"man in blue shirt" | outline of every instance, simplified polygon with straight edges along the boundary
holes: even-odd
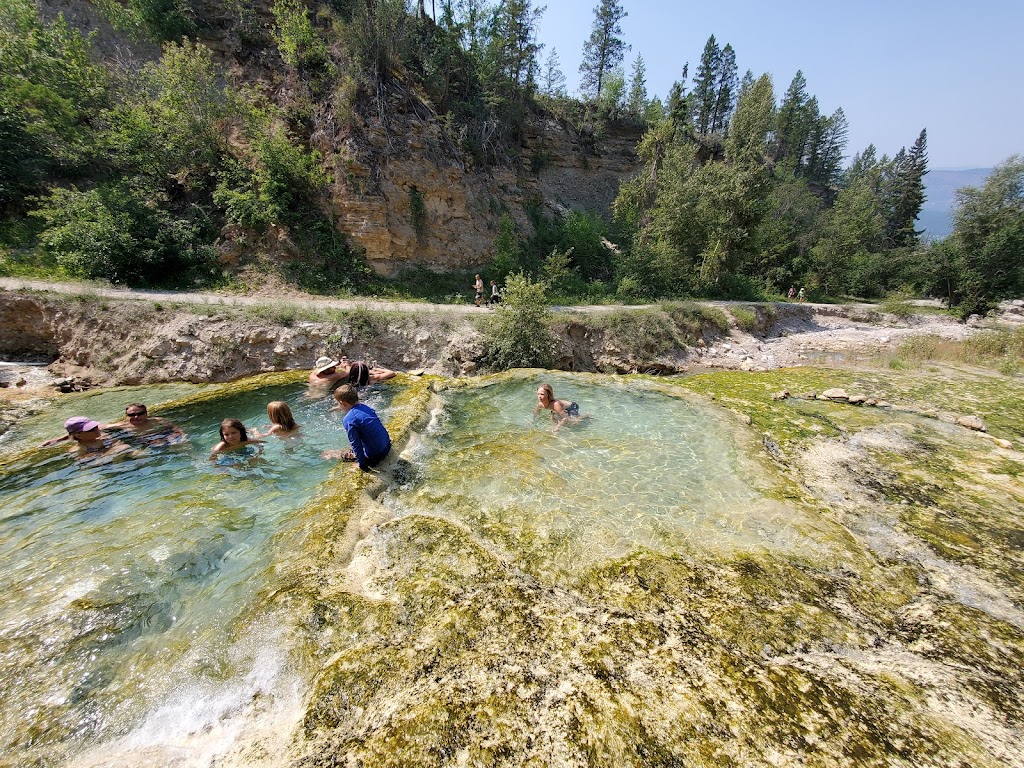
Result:
[[[370,407],[359,402],[356,388],[348,384],[335,389],[334,396],[340,409],[344,412],[343,422],[351,447],[348,451],[324,451],[323,457],[357,462],[360,469],[365,471],[381,462],[389,454],[391,447],[390,436],[375,411]]]

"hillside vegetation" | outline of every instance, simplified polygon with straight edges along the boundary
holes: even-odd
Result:
[[[319,294],[370,293],[445,300],[466,294],[474,267],[501,281],[516,272],[547,282],[552,300],[586,302],[690,297],[770,298],[803,285],[812,297],[936,295],[969,314],[1024,290],[1024,160],[1014,155],[997,168],[982,187],[959,190],[954,233],[940,244],[922,244],[915,220],[922,208],[928,155],[925,129],[891,159],[869,146],[849,154],[845,114],[822,115],[800,71],[780,96],[771,74],[739,73],[735,50],[710,37],[689,81],[687,61],[665,101],[648,97],[642,55],[627,78],[621,67],[626,46],[619,23],[628,10],[619,0],[599,0],[584,50],[582,94],[567,95],[556,51],[545,52],[536,32],[542,9],[528,0],[464,0],[426,5],[402,0],[244,3],[231,0],[74,0],[63,5],[73,19],[27,0],[6,0],[0,17],[0,272],[185,288],[246,283],[255,270]],[[554,160],[543,126],[554,125],[570,137],[580,173],[603,156],[610,133],[625,127],[639,134],[635,174],[620,187],[609,217],[544,197],[538,184]],[[427,248],[442,201],[433,200],[414,183],[385,184],[398,145],[417,164],[445,170],[448,187],[488,174],[493,195],[468,211],[490,237],[480,252],[444,265],[422,255],[443,252],[444,242]],[[413,232],[405,273],[386,277],[373,271],[351,222],[338,211],[355,206],[384,230]]]

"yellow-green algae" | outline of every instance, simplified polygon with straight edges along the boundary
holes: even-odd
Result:
[[[341,590],[323,598],[318,616],[332,656],[317,680],[296,765],[759,766],[997,766],[1024,764],[1021,702],[1023,627],[959,602],[930,578],[941,565],[874,551],[858,529],[833,530],[835,560],[755,551],[714,558],[683,552],[671,556],[643,550],[588,569],[571,582],[546,580],[534,538],[501,533],[514,519],[492,521],[486,533],[433,516],[409,515],[382,524],[367,545],[374,551],[373,597]],[[905,412],[799,400],[771,401],[771,393],[787,387],[794,394],[837,386],[923,409],[937,399],[944,409],[978,413],[1000,437],[1021,439],[1020,384],[984,382],[807,369],[766,374],[712,373],[670,383],[747,415],[786,477],[777,480],[788,502],[852,523],[851,515],[904,515],[891,523],[927,542],[928,528],[908,506],[928,507],[951,486],[946,475],[972,476],[971,494],[985,509],[1008,486],[1019,505],[1019,458],[963,431],[958,452],[952,427]],[[909,429],[911,449],[863,451],[872,465],[889,463],[887,485],[866,489],[881,497],[883,509],[854,497],[835,507],[805,486],[800,453],[823,441],[843,442],[890,426],[894,420]],[[978,558],[971,572],[1020,585],[1020,577],[991,558]],[[1011,527],[992,524],[973,534],[981,541],[1002,536],[1008,554]],[[512,468],[531,457],[498,455]],[[955,516],[963,507],[951,502],[943,514]]]
[[[915,409],[979,414],[994,434],[1019,444],[1024,431],[1021,383],[1003,379],[801,369],[760,374],[721,372],[676,380],[636,378],[678,396],[694,393],[752,419],[742,444],[759,455],[763,491],[824,523],[813,529],[829,546],[815,552],[658,553],[643,549],[554,579],[547,564],[566,543],[539,539],[517,521],[515,509],[465,525],[417,513],[393,519],[372,499],[386,483],[404,482],[399,456],[377,476],[337,465],[321,492],[274,541],[284,585],[265,598],[300,619],[316,678],[290,763],[307,768],[342,765],[623,766],[1003,766],[1024,764],[1024,628],[1011,608],[1023,604],[1020,571],[1021,456],[946,423],[907,412],[799,399],[772,401],[771,393],[788,388],[793,394],[839,386]],[[399,377],[388,423],[398,451],[426,420],[436,379]],[[804,452],[829,443],[857,449],[858,466],[836,466],[836,499],[809,481]],[[951,584],[938,582],[948,562],[961,569],[949,572],[1003,590],[1010,608],[965,604]],[[878,521],[935,555],[927,563],[918,551],[878,550],[865,530]],[[302,380],[302,372],[258,377],[220,387],[208,397]],[[530,467],[534,457],[492,445],[496,462],[509,471]],[[355,556],[373,564],[354,581],[350,566]],[[166,413],[196,400],[188,398],[160,409]],[[893,433],[902,440],[868,439]]]

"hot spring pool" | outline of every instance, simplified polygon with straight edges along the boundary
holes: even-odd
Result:
[[[0,747],[12,765],[209,765],[231,754],[231,765],[246,765],[253,733],[273,764],[286,764],[301,722],[314,735],[326,701],[344,701],[356,722],[381,735],[358,696],[383,685],[384,709],[421,689],[406,685],[397,661],[427,654],[439,626],[458,623],[467,638],[482,629],[460,622],[490,588],[483,625],[514,627],[450,657],[474,671],[466,679],[483,689],[500,683],[491,655],[516,660],[521,675],[540,646],[517,635],[513,624],[525,615],[590,612],[574,589],[617,559],[649,552],[674,561],[761,552],[815,558],[828,550],[818,537],[822,523],[782,501],[772,472],[753,457],[757,449],[729,416],[702,400],[668,392],[646,380],[525,372],[447,386],[442,382],[419,417],[401,420],[400,453],[384,467],[378,485],[343,510],[334,505],[338,488],[350,488],[359,473],[320,458],[321,450],[346,446],[338,413],[329,413],[330,399],[308,399],[298,384],[198,390],[145,388],[72,399],[4,440],[0,481],[0,588],[7,597],[0,609]],[[171,409],[152,409],[182,426],[190,440],[107,462],[76,461],[63,449],[16,451],[58,431],[64,417],[80,412],[110,421],[132,400],[154,403],[183,395]],[[277,399],[288,401],[305,435],[301,442],[270,439],[260,455],[207,459],[222,417],[238,417],[249,426],[266,424],[265,403]],[[550,380],[557,396],[578,401],[587,419],[555,432],[546,413],[531,417],[538,383]],[[402,398],[419,383],[401,379],[369,390],[365,397],[387,422],[408,406]],[[551,669],[572,665],[586,625],[543,652]],[[339,540],[312,545],[306,532],[319,525]],[[418,750],[387,747],[398,763],[415,764]],[[458,704],[443,676],[433,677],[440,699]],[[321,672],[324,665],[343,665],[345,674]],[[279,599],[292,591],[304,599]]]
[[[575,572],[640,548],[663,552],[722,552],[762,548],[814,550],[814,522],[769,496],[771,473],[740,448],[744,441],[730,416],[698,400],[671,396],[652,385],[632,380],[555,375],[505,378],[491,384],[442,392],[442,404],[410,455],[420,472],[416,484],[391,490],[385,501],[398,514],[431,514],[459,521],[492,545],[525,552],[548,571]],[[577,401],[584,418],[580,423],[554,431],[548,411],[533,417],[536,389],[543,380],[552,383],[557,398]]]
[[[26,425],[31,439],[59,435],[63,418],[73,412],[115,419],[127,403],[139,399],[179,425],[190,437],[185,444],[148,448],[108,461],[77,460],[62,446],[24,454],[0,474],[0,632],[0,749],[17,764],[60,765],[64,758],[94,744],[135,732],[135,742],[177,743],[190,732],[204,729],[258,696],[297,715],[302,685],[286,632],[260,602],[279,585],[275,565],[285,556],[276,543],[324,482],[334,464],[320,459],[321,450],[347,446],[338,413],[329,413],[331,398],[307,399],[304,385],[268,386],[163,410],[151,406],[181,392],[182,388],[137,388],[81,397],[62,406],[49,422]],[[259,455],[224,454],[212,463],[208,457],[223,417],[238,417],[248,426],[269,426],[264,404],[272,400],[288,401],[303,432],[302,440],[269,439]],[[387,417],[389,390],[370,390],[367,401]],[[9,435],[8,444],[22,447],[27,439]]]

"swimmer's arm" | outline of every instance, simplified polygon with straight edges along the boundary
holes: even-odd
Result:
[[[210,458],[211,460],[215,458],[218,453],[222,452],[226,448],[226,444],[222,441],[217,444],[214,447],[211,451]]]
[[[65,434],[55,438],[49,439],[45,441],[39,445],[40,448],[47,447],[66,440],[70,439],[70,434]]]

